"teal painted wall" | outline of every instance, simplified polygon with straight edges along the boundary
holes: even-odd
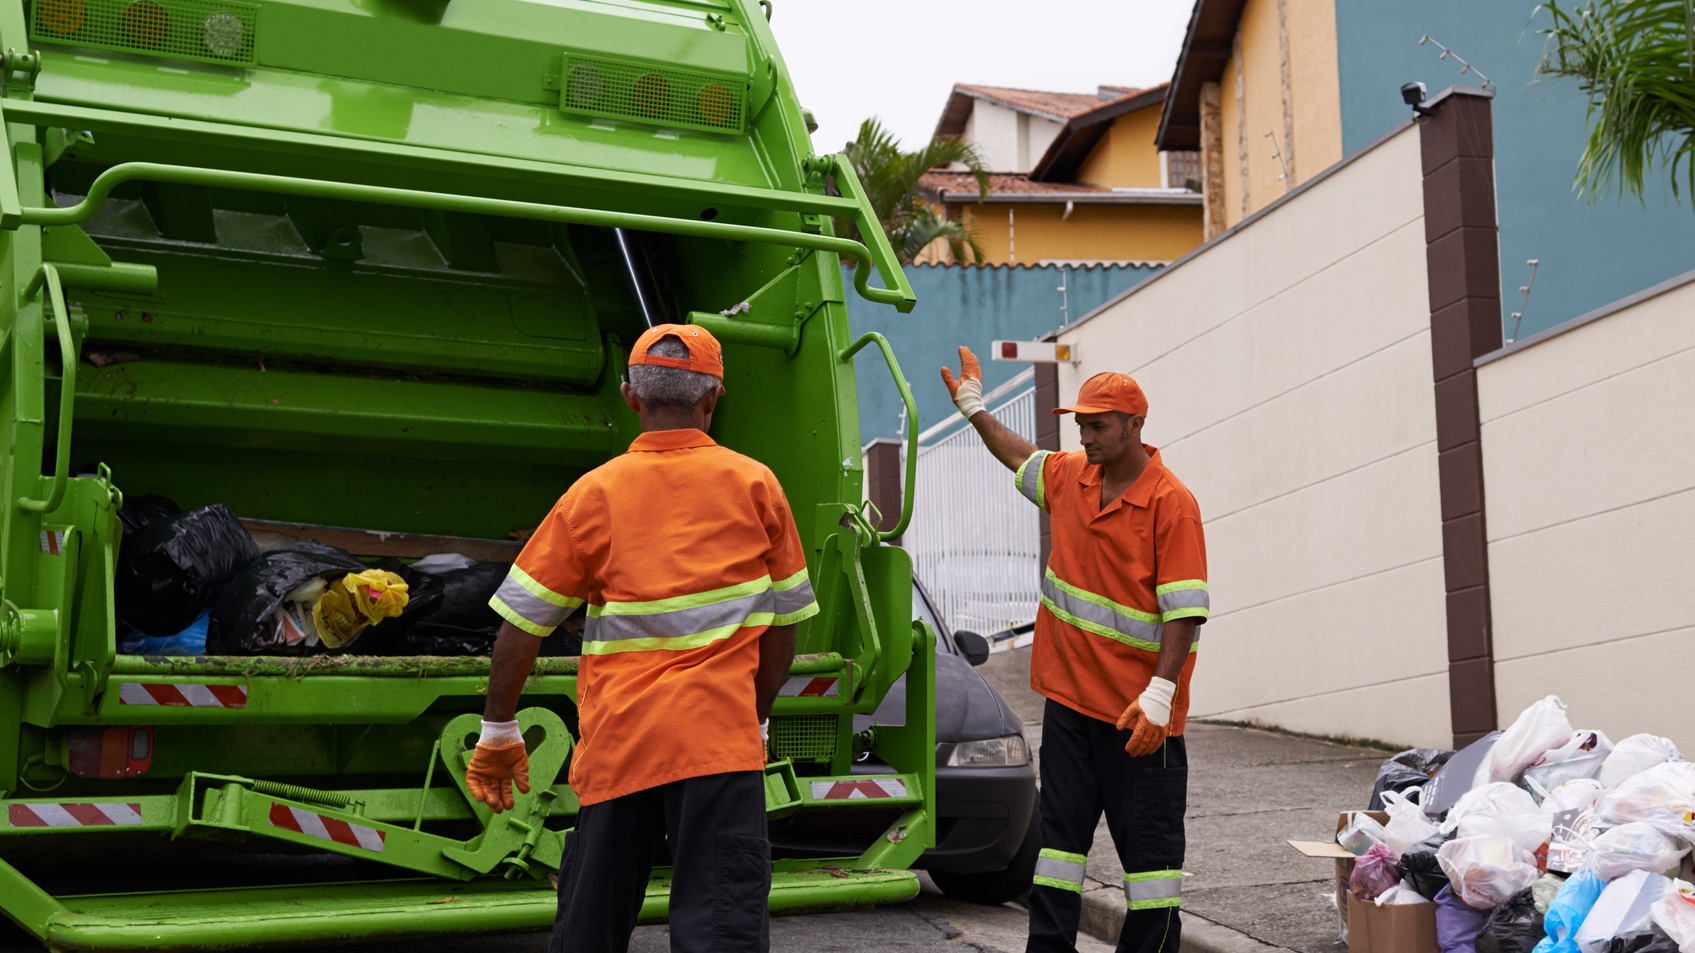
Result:
[[[1480,85],[1432,45],[1418,46],[1418,39],[1427,33],[1479,68],[1497,86],[1493,109],[1505,328],[1512,331],[1507,315],[1518,310],[1529,258],[1541,262],[1519,336],[1523,337],[1612,302],[1695,267],[1695,211],[1687,194],[1680,203],[1669,188],[1669,174],[1656,173],[1644,202],[1607,193],[1591,203],[1573,191],[1574,174],[1588,135],[1586,98],[1573,81],[1536,76],[1545,41],[1536,31],[1549,23],[1546,12],[1533,16],[1537,0],[1336,0],[1343,150],[1351,155],[1410,114],[1398,95],[1403,82],[1424,81],[1432,95],[1453,84]]]
[[[970,346],[982,361],[986,392],[1028,368],[1028,364],[991,361],[989,344],[996,339],[1033,340],[1078,318],[1157,272],[1160,268],[1108,266],[1066,269],[1068,309],[1062,310],[1061,269],[1049,266],[1025,267],[910,266],[905,271],[918,299],[915,309],[906,316],[848,293],[849,319],[855,335],[877,330],[888,338],[919,406],[921,431],[956,413],[938,371],[947,362],[958,372],[957,346]],[[902,438],[901,421],[902,403],[876,350],[871,347],[856,357],[862,444],[878,437]]]

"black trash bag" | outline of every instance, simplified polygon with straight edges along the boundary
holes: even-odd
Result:
[[[1476,953],[1531,953],[1544,936],[1543,915],[1536,910],[1531,890],[1526,889],[1513,897],[1506,903],[1490,911],[1476,945]]]
[[[117,617],[134,630],[153,636],[172,636],[192,623],[217,597],[220,589],[258,557],[258,550],[251,536],[228,506],[217,504],[158,518],[121,544],[114,584]]]
[[[1382,794],[1386,791],[1402,792],[1415,787],[1421,787],[1430,781],[1435,772],[1443,766],[1454,752],[1446,749],[1410,749],[1395,755],[1383,762],[1379,769],[1367,810],[1383,811]]]
[[[350,572],[357,573],[369,568],[346,551],[312,541],[303,541],[263,554],[225,587],[213,608],[207,642],[207,654],[212,655],[252,655],[297,656],[319,654],[329,651],[324,645],[270,645],[273,615],[289,593],[314,577],[333,579]],[[363,639],[364,633],[344,650]]]
[[[436,624],[454,626],[473,631],[497,632],[502,621],[501,617],[490,605],[491,599],[510,571],[510,564],[498,562],[480,562],[467,568],[436,575],[444,587],[441,605],[430,621]]]
[[[413,570],[408,565],[383,561],[374,567],[397,573],[408,585],[408,602],[399,616],[383,620],[363,631],[342,650],[352,654],[390,656],[433,654],[415,651],[412,635],[414,628],[430,621],[441,608],[444,594],[444,584],[438,576]]]
[[[1444,840],[1440,834],[1433,836],[1412,846],[1401,857],[1403,876],[1417,893],[1429,900],[1433,900],[1443,887],[1449,885],[1449,879],[1438,862],[1437,852]]]
[[[1606,953],[1678,953],[1681,947],[1656,927],[1646,929],[1616,936],[1609,941]]]
[[[180,511],[180,507],[172,500],[161,495],[143,495],[131,498],[126,498],[118,513],[126,537],[132,536],[151,523]]]

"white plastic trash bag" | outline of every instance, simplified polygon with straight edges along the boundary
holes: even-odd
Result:
[[[1517,786],[1506,782],[1493,782],[1476,787],[1460,797],[1449,811],[1439,830],[1445,835],[1457,832],[1462,821],[1473,814],[1487,814],[1513,816],[1539,813],[1538,805],[1530,794]]]
[[[1407,882],[1403,881],[1375,898],[1374,903],[1379,906],[1392,905],[1405,905],[1429,902],[1407,883]]]
[[[1541,812],[1556,818],[1556,826],[1560,823],[1559,818],[1568,812],[1574,814],[1593,808],[1605,790],[1598,780],[1586,778],[1566,782],[1552,789],[1540,806]]]
[[[1650,917],[1653,923],[1679,946],[1680,953],[1695,953],[1695,886],[1683,880],[1676,880],[1672,889],[1650,907]]]
[[[1524,814],[1500,814],[1475,812],[1460,820],[1457,830],[1458,837],[1503,836],[1510,838],[1515,844],[1528,853],[1534,854],[1551,840],[1552,818],[1539,812]]]
[[[1568,743],[1574,731],[1565,714],[1566,705],[1558,696],[1549,695],[1525,709],[1497,741],[1479,767],[1475,783],[1478,787],[1491,782],[1512,781],[1549,751]]]
[[[1544,753],[1538,761],[1524,771],[1524,780],[1536,795],[1544,798],[1558,786],[1572,780],[1593,778],[1615,747],[1603,732],[1592,730],[1578,730],[1563,744]]]
[[[1421,788],[1406,792],[1385,791],[1380,795],[1385,809],[1391,819],[1385,827],[1384,843],[1398,857],[1420,842],[1438,833],[1438,826],[1426,816],[1414,795],[1421,793]]]
[[[1675,866],[1688,848],[1645,823],[1633,822],[1609,829],[1597,836],[1591,842],[1583,865],[1605,881],[1610,881],[1634,870],[1642,870],[1659,873]]]
[[[1695,764],[1687,762],[1665,762],[1653,766],[1621,782],[1602,796],[1595,810],[1597,825],[1611,827],[1637,821],[1645,822],[1669,837],[1695,842]]]
[[[1604,953],[1613,937],[1647,927],[1651,917],[1650,910],[1655,903],[1671,893],[1671,880],[1660,874],[1637,869],[1607,884],[1574,936],[1580,953]]]
[[[1685,760],[1674,743],[1666,738],[1649,734],[1636,734],[1628,737],[1617,743],[1595,776],[1605,788],[1611,788],[1630,777],[1657,764]]]
[[[1386,833],[1382,824],[1364,812],[1355,812],[1348,823],[1337,835],[1337,842],[1356,856],[1363,856],[1375,844],[1384,842]]]
[[[1437,852],[1437,858],[1455,893],[1465,904],[1476,909],[1487,910],[1505,903],[1514,896],[1529,887],[1542,876],[1532,855],[1518,846],[1512,839],[1501,836],[1478,836],[1447,841]]]

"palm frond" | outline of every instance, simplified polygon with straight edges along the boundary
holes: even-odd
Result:
[[[933,168],[957,163],[966,167],[977,180],[980,197],[987,196],[990,182],[984,159],[972,145],[956,138],[939,138],[912,152],[902,152],[899,141],[874,116],[863,121],[854,140],[845,144],[843,152],[859,179],[872,210],[888,236],[902,264],[909,264],[923,249],[938,240],[946,240],[957,261],[969,254],[980,263],[985,255],[963,223],[941,220],[919,194],[922,176]],[[856,224],[849,218],[835,218],[834,225],[836,235],[860,241],[864,240]]]
[[[1548,37],[1541,73],[1575,78],[1589,98],[1590,136],[1576,173],[1576,186],[1593,200],[1611,181],[1622,195],[1631,194],[1643,199],[1645,183],[1654,168],[1661,165],[1669,172],[1674,193],[1680,195],[1684,183],[1695,193],[1695,0],[1592,0],[1588,6],[1565,9],[1556,2],[1545,3],[1552,25],[1539,31]]]

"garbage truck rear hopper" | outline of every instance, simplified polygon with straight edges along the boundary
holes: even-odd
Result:
[[[489,669],[486,657],[359,654],[150,656],[118,653],[114,592],[123,498],[162,493],[186,508],[223,503],[262,538],[329,543],[370,562],[451,552],[510,562],[522,536],[575,478],[627,447],[636,425],[616,395],[628,348],[643,328],[664,321],[704,324],[726,344],[727,389],[713,437],[771,466],[791,498],[822,612],[803,628],[790,682],[774,708],[765,800],[773,825],[811,812],[847,812],[866,838],[858,857],[774,861],[773,912],[864,906],[914,895],[910,865],[934,838],[933,632],[910,621],[910,562],[878,515],[863,504],[853,355],[881,352],[916,435],[916,409],[886,341],[849,336],[845,292],[909,311],[912,294],[851,170],[839,156],[816,156],[767,22],[772,5],[754,0],[2,0],[0,114],[9,143],[0,161],[0,427],[5,427],[0,605],[0,910],[53,949],[210,949],[394,936],[546,929],[556,902],[549,880],[577,806],[567,781],[576,658],[540,659],[519,713],[531,749],[532,791],[499,817],[467,797],[463,779]],[[905,726],[852,729],[906,675]],[[665,869],[657,871],[641,916],[665,918]],[[832,218],[854,220],[864,243],[834,236]]]

